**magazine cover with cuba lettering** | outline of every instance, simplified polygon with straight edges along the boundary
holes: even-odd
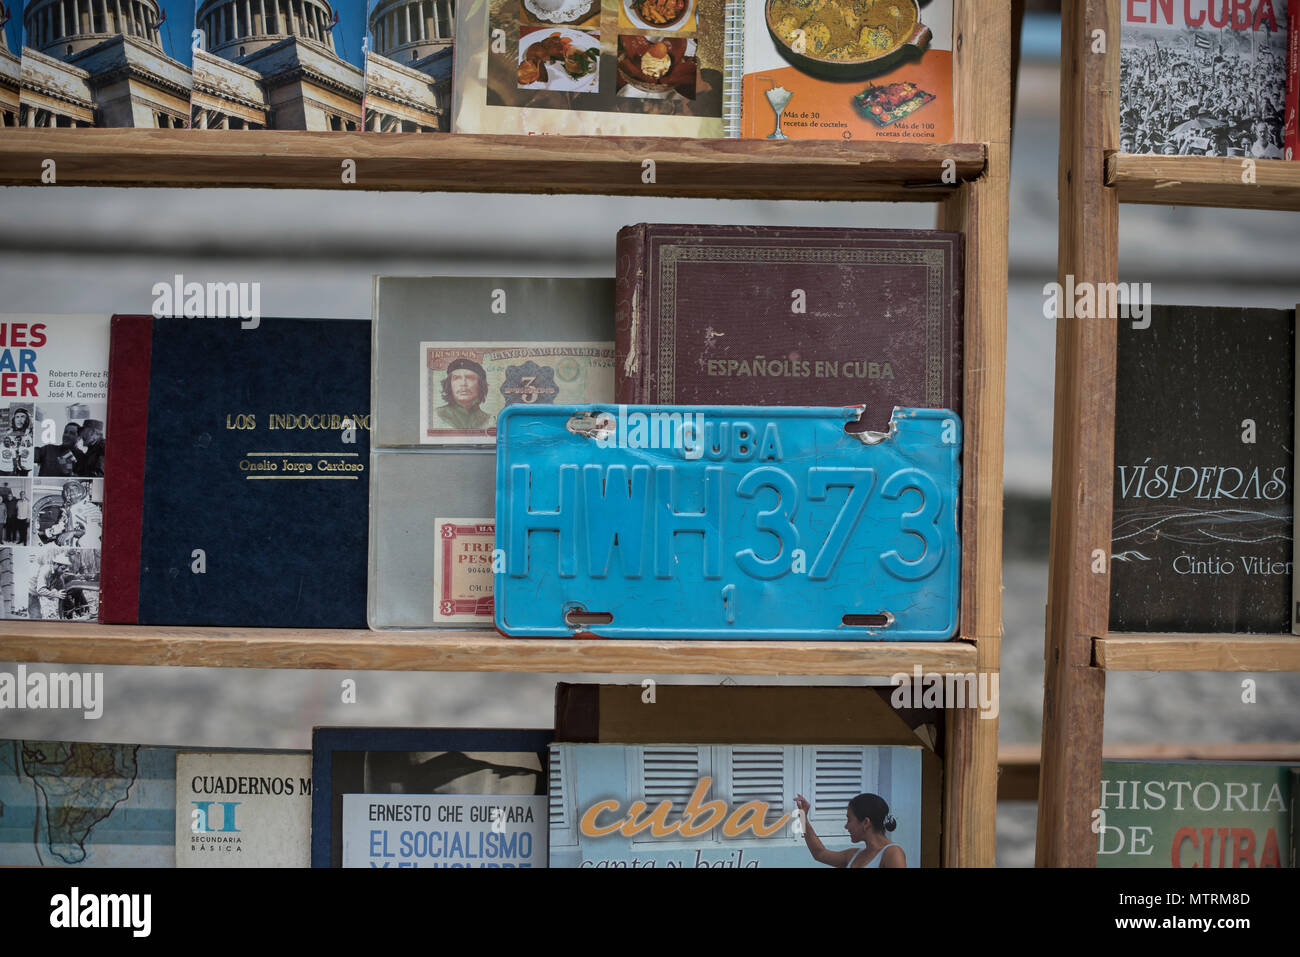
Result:
[[[1150,0],[1127,0],[1122,6],[1120,135],[1123,153],[1215,156],[1283,159],[1283,123],[1287,81],[1288,6],[1296,0],[1193,0],[1172,4]]]
[[[550,753],[550,867],[590,868],[919,867],[923,828],[932,824],[922,820],[921,749],[916,747],[835,745],[553,744]]]
[[[743,23],[734,20],[728,33],[729,48],[736,48],[741,62],[728,65],[741,75],[740,99],[728,98],[725,113],[728,134],[748,138],[862,140],[905,142],[949,142],[953,135],[952,47],[952,0],[743,0]]]

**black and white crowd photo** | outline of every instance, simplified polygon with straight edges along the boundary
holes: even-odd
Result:
[[[1122,107],[1120,117],[1121,153],[1213,156],[1264,159],[1284,159],[1282,139],[1286,80],[1285,2],[1274,3],[1277,29],[1271,29],[1265,17],[1256,29],[1162,28],[1125,24],[1121,54]]]

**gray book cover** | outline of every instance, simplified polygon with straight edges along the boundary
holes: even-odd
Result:
[[[496,416],[510,404],[612,402],[614,398],[614,280],[466,277],[376,277],[374,287],[370,541],[368,619],[372,629],[492,628],[492,554],[494,549]]]

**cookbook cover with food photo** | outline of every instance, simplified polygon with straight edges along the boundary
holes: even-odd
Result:
[[[453,125],[457,132],[718,137],[722,135],[723,38],[728,0],[467,0],[457,6]]]
[[[730,67],[741,73],[740,101],[728,101],[729,129],[735,128],[743,138],[824,139],[945,142],[951,140],[953,127],[952,70],[952,0],[744,0],[742,60]]]

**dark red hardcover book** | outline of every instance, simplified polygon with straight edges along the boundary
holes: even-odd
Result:
[[[624,404],[865,406],[864,427],[885,431],[894,406],[961,409],[963,236],[944,231],[639,224],[618,233],[616,312],[616,398]]]
[[[111,320],[109,364],[108,420],[123,430],[120,439],[105,449],[105,478],[103,552],[111,559],[101,564],[102,591],[99,609],[100,622],[117,624],[136,623],[138,618],[145,453],[148,433],[148,392],[152,339],[152,316],[113,316]]]

